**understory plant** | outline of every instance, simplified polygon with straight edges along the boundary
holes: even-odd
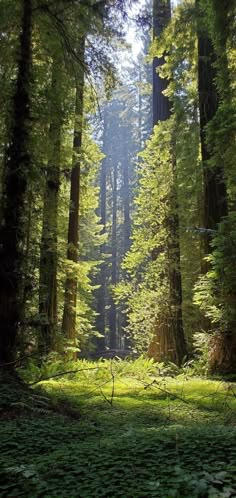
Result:
[[[236,245],[236,217],[235,213],[231,213],[219,224],[219,228],[212,241],[212,254],[208,256],[209,271],[201,277],[195,287],[195,303],[199,306],[205,317],[209,319],[211,326],[210,330],[209,351],[209,356],[208,358],[211,370],[220,370],[226,372],[230,371],[235,362],[236,351],[236,270],[234,258]]]

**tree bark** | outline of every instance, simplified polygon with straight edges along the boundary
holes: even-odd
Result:
[[[142,95],[141,91],[142,79],[141,65],[141,61],[138,61],[138,145],[139,151],[142,151],[143,146],[142,127]],[[138,161],[140,162],[140,157],[138,157]]]
[[[162,93],[168,88],[168,80],[161,78],[157,71],[165,62],[164,56],[159,58],[155,57],[153,61],[153,126],[155,126],[159,121],[163,121],[170,118],[170,103],[168,98]],[[171,18],[171,11],[170,0],[153,0],[153,35],[155,38],[160,36],[167,25]]]
[[[44,198],[42,236],[41,240],[40,259],[39,298],[39,309],[41,325],[41,331],[39,335],[39,352],[42,354],[47,354],[51,351],[56,349],[57,335],[57,290],[58,236],[58,211],[60,180],[60,161],[61,139],[61,99],[59,83],[59,73],[60,65],[59,61],[54,61],[52,71],[52,88],[54,108],[52,110],[53,117],[50,125],[49,136],[50,153],[46,175],[46,182]]]
[[[229,31],[229,24],[233,16],[228,15],[233,4],[227,0],[211,0],[213,12],[212,29],[210,33],[202,23],[202,15],[200,1],[196,0],[196,6],[198,10],[198,82],[201,146],[203,170],[203,183],[204,187],[203,200],[204,210],[203,227],[217,232],[219,223],[228,215],[228,203],[224,159],[218,156],[214,157],[214,153],[207,142],[207,126],[214,118],[222,102],[230,103],[231,99],[230,76],[227,57],[227,39]],[[209,365],[212,372],[225,373],[235,372],[236,346],[236,338],[235,321],[230,324],[230,313],[227,325],[227,330],[214,334],[209,341]],[[213,250],[211,243],[214,232],[209,235],[205,234],[203,250],[204,255],[211,254]],[[223,306],[230,303],[231,307],[235,307],[235,296],[228,291],[222,300]],[[207,273],[211,267],[208,262],[203,261],[202,272]],[[212,328],[212,323],[207,323],[206,329]],[[224,268],[222,268],[222,282],[224,279]],[[225,254],[221,254],[222,261],[224,261]],[[229,141],[233,138],[229,131]],[[230,237],[230,230],[226,236]],[[227,140],[225,145],[227,149]]]
[[[99,273],[100,281],[100,286],[98,290],[97,297],[97,312],[96,327],[98,331],[102,337],[97,338],[96,343],[98,352],[105,350],[106,315],[105,311],[106,303],[106,284],[107,266],[107,262],[103,261],[101,265],[100,274]],[[102,229],[101,233],[102,235],[106,234],[106,221],[107,187],[107,157],[105,157],[102,162],[101,172],[100,177],[100,209]],[[104,125],[103,134],[103,151],[105,155],[107,151],[108,139],[108,111],[106,107],[104,110],[103,127]],[[101,259],[103,259],[106,251],[106,243],[103,243],[100,250]]]
[[[176,184],[177,180],[175,150],[175,144],[173,144],[172,157],[172,187],[170,192],[168,201],[169,207],[169,213],[166,220],[167,242],[168,273],[166,277],[168,281],[169,291],[169,310],[166,316],[160,316],[156,324],[153,339],[150,344],[148,352],[149,356],[154,358],[159,361],[170,360],[176,364],[181,365],[183,359],[186,354],[187,350],[183,327],[182,314],[182,288],[180,258],[179,231],[178,202]],[[170,100],[162,93],[168,86],[168,79],[162,79],[154,74],[153,77],[153,124],[155,125],[160,121],[164,121],[170,118]],[[154,36],[159,36],[167,25],[171,17],[171,12],[170,1],[160,0],[154,0],[153,9],[153,28]],[[154,73],[158,67],[162,66],[165,62],[163,57],[154,59],[153,68]],[[158,257],[159,249],[158,248],[152,252],[154,257]]]
[[[78,263],[79,235],[79,220],[80,198],[80,181],[81,177],[80,162],[77,155],[80,151],[82,143],[83,100],[84,88],[84,75],[81,71],[80,80],[77,84],[76,95],[75,117],[74,138],[73,146],[74,152],[74,163],[72,167],[71,174],[70,205],[68,232],[68,240],[67,259],[72,262]],[[65,296],[62,329],[64,337],[69,341],[69,345],[75,348],[76,346],[76,314],[78,279],[75,271],[72,272],[67,276],[65,284]],[[72,351],[68,356],[72,359],[76,359],[76,351]],[[84,54],[84,42],[83,44],[83,56]]]
[[[27,176],[30,170],[31,158],[29,147],[30,127],[30,87],[32,56],[32,0],[22,0],[22,17],[16,86],[13,102],[12,123],[9,146],[6,156],[6,164],[2,224],[0,231],[0,337],[0,363],[5,364],[12,362],[15,356],[16,340],[21,320],[21,291],[23,283],[23,272],[22,268],[23,258],[23,246],[25,238],[25,226],[23,214],[27,187]]]
[[[113,168],[113,175],[112,198],[112,236],[111,259],[111,285],[115,286],[117,282],[117,179],[118,169],[116,161],[114,161]],[[116,305],[112,296],[110,298],[110,307],[108,317],[110,333],[110,349],[116,349],[117,345],[117,314]]]
[[[124,245],[123,243],[124,249],[124,255],[129,251],[130,247],[131,228],[130,209],[130,193],[129,170],[129,156],[127,144],[127,139],[128,129],[124,127],[123,132],[123,190],[123,202],[124,216],[123,233]]]
[[[168,248],[169,270],[170,294],[170,331],[172,338],[173,336],[174,349],[172,358],[177,365],[181,365],[184,357],[187,353],[187,347],[183,328],[182,307],[182,284],[181,271],[180,252],[179,229],[178,201],[177,182],[176,159],[175,155],[176,145],[174,140],[172,155],[172,171],[173,179],[172,188],[170,194],[170,200],[171,212],[167,220],[168,232],[168,239],[167,244]]]
[[[215,84],[216,76],[216,68],[215,70],[216,57],[212,43],[206,30],[200,26],[201,19],[198,24],[198,85],[199,103],[200,125],[200,133],[201,149],[203,168],[203,227],[210,230],[217,230],[217,225],[228,212],[227,201],[227,194],[224,176],[224,168],[219,164],[211,167],[209,162],[212,157],[212,153],[207,143],[206,134],[206,126],[214,117],[218,108],[219,101]],[[204,240],[204,255],[211,253],[212,249],[210,244],[211,240],[211,236],[206,233]],[[207,269],[207,265],[203,262],[203,267],[204,273]]]
[[[123,253],[122,257],[124,257],[130,249],[131,241],[131,228],[130,205],[130,157],[129,155],[128,144],[132,144],[129,136],[129,132],[128,128],[124,126],[122,131],[123,151],[122,165],[123,167],[123,187],[122,192],[123,214]],[[127,315],[121,307],[121,311],[119,314],[119,323],[118,332],[120,343],[126,350],[131,347],[131,341],[125,334],[126,327],[128,326],[128,322]],[[123,270],[123,277],[125,281],[127,278],[127,273]],[[141,123],[141,110],[139,107],[139,112],[138,119]],[[141,128],[139,131],[140,146],[141,144]],[[139,93],[139,103],[141,106],[141,98]]]
[[[22,356],[25,354],[26,344],[27,344],[26,331],[26,315],[27,301],[30,297],[32,292],[33,287],[32,280],[32,271],[30,260],[31,233],[32,229],[32,219],[33,197],[33,193],[31,188],[29,188],[27,194],[27,198],[25,204],[25,219],[26,217],[25,226],[25,231],[24,250],[23,259],[24,257],[23,272],[23,278],[21,292],[21,323],[19,327],[19,332],[18,336],[19,340],[19,350]]]

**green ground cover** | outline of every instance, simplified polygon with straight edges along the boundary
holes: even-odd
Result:
[[[175,497],[229,498],[236,496],[236,384],[222,381],[188,377],[185,373],[173,378],[166,372],[160,376],[158,367],[149,362],[138,360],[134,362],[101,362],[95,363],[81,362],[72,368],[83,370],[66,376],[53,378],[36,385],[42,401],[41,407],[27,409],[27,401],[13,401],[19,409],[12,417],[7,411],[7,417],[2,410],[0,436],[1,440],[0,463],[1,472],[0,485],[0,496],[15,498],[22,497],[93,498],[120,497],[124,498]],[[65,415],[47,411],[47,398],[52,399],[54,404],[65,408]],[[7,393],[9,403],[12,394]],[[72,411],[68,416],[68,406]]]

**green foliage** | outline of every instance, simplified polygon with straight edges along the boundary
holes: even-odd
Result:
[[[118,497],[124,496],[141,498],[143,496],[167,498],[199,497],[220,498],[233,497],[235,492],[233,464],[226,464],[227,471],[223,470],[224,466],[224,450],[228,455],[228,462],[233,461],[233,453],[230,449],[230,433],[226,430],[217,435],[217,430],[211,430],[216,440],[207,436],[207,431],[177,432],[171,430],[162,434],[152,431],[145,434],[145,441],[139,433],[129,435],[128,431],[120,436],[116,444],[102,438],[99,431],[92,427],[81,428],[68,423],[63,429],[63,422],[57,419],[53,421],[57,426],[57,436],[53,438],[53,424],[48,418],[36,425],[32,420],[28,426],[22,421],[17,430],[13,423],[9,428],[11,433],[15,430],[13,443],[18,445],[7,445],[5,433],[3,432],[4,453],[8,455],[8,464],[4,466],[1,485],[2,497],[10,496],[16,493],[20,497],[32,496],[63,497],[67,496],[84,498],[101,496],[108,497],[114,494]],[[218,462],[216,466],[218,470],[213,471],[214,463],[210,456],[211,451],[217,451]],[[29,455],[35,459],[31,464],[22,447],[27,442]],[[37,446],[37,451],[43,453],[40,458],[35,456],[36,434],[41,441]],[[13,456],[17,449],[21,452],[22,460],[17,459],[13,463]],[[219,435],[224,438],[221,451],[215,449],[220,443]],[[29,443],[30,428],[34,435],[31,446]],[[191,457],[193,448],[195,448],[195,461]],[[90,435],[86,443],[86,431],[90,430]],[[168,460],[163,460],[164,453],[168,453]],[[19,429],[24,433],[24,437],[20,436]],[[80,439],[79,443],[75,441],[77,435]],[[211,444],[210,452],[206,444]],[[178,457],[178,448],[182,456]],[[201,450],[205,456],[202,460]],[[201,451],[196,449],[199,444]],[[62,445],[61,440],[66,441]]]
[[[182,113],[191,114],[197,106],[196,70],[197,62],[196,30],[195,15],[195,6],[193,0],[186,0],[177,6],[170,22],[161,36],[154,40],[150,48],[150,59],[157,56],[160,57],[164,54],[165,62],[158,70],[161,77],[169,80],[168,88],[165,92],[173,101],[175,112]],[[183,32],[183,26],[187,27]]]
[[[32,359],[27,363],[26,367],[19,370],[21,376],[25,381],[30,383],[40,381],[40,379],[46,379],[58,374],[63,374],[68,371],[72,371],[72,373],[64,377],[83,382],[94,382],[94,379],[103,380],[109,380],[111,372],[111,364],[116,376],[123,377],[127,376],[131,377],[135,377],[143,380],[151,375],[157,375],[161,368],[164,374],[168,372],[167,367],[162,364],[154,363],[153,359],[148,359],[142,356],[135,360],[127,358],[127,360],[120,360],[118,356],[116,361],[102,359],[95,362],[97,363],[83,359],[72,362],[64,361],[60,354],[56,353],[52,353],[46,357],[40,366],[37,366],[37,360],[33,361]]]
[[[173,116],[169,122],[159,124],[155,127],[153,135],[146,143],[146,148],[140,155],[140,162],[138,166],[139,180],[135,201],[136,207],[134,214],[133,243],[123,265],[129,275],[129,281],[118,285],[115,292],[118,302],[124,300],[129,318],[128,333],[132,336],[135,347],[140,353],[146,351],[154,328],[159,316],[169,315],[170,300],[168,279],[164,276],[174,265],[172,255],[168,255],[169,239],[167,221],[169,216],[178,213],[180,228],[179,233],[181,257],[181,267],[183,302],[182,307],[185,335],[191,345],[193,333],[199,330],[201,315],[197,307],[193,305],[193,289],[201,270],[201,242],[198,234],[194,233],[193,227],[201,226],[202,174],[199,153],[199,126],[197,110],[198,104],[197,79],[197,55],[195,9],[193,1],[182,2],[176,9],[171,21],[161,36],[152,43],[149,59],[164,54],[165,62],[159,69],[160,75],[169,80],[169,86],[165,92],[170,98],[173,108]],[[173,171],[173,153],[176,160],[176,172]],[[171,205],[175,194],[177,201],[175,206]],[[187,29],[182,29],[183,24]]]
[[[80,204],[80,239],[78,264],[64,259],[65,251],[62,256],[61,266],[62,270],[62,283],[64,283],[63,276],[76,274],[78,281],[77,316],[76,329],[78,350],[88,351],[91,346],[91,342],[93,338],[97,333],[94,325],[96,314],[93,308],[94,291],[96,287],[94,283],[94,275],[98,273],[101,260],[99,250],[104,241],[104,237],[101,233],[100,219],[97,213],[99,201],[99,191],[96,185],[96,182],[101,161],[103,157],[99,147],[91,137],[91,132],[88,126],[84,128],[83,139],[83,144],[80,153],[81,167]],[[65,237],[67,233],[67,219],[63,218],[63,224],[61,230],[61,234],[65,243]]]
[[[150,339],[157,316],[168,306],[168,283],[164,276],[168,263],[168,258],[165,250],[167,241],[166,219],[170,210],[168,196],[173,184],[172,161],[170,146],[171,138],[171,130],[172,122],[162,123],[155,127],[154,134],[147,142],[145,150],[140,154],[142,161],[139,165],[139,188],[135,203],[137,207],[134,220],[133,241],[131,249],[125,258],[123,265],[131,280],[117,288],[116,294],[119,299],[123,294],[126,298],[126,306],[129,316],[129,324],[128,329],[135,341],[135,345],[138,351],[145,350]],[[156,259],[152,258],[153,250],[158,253]]]
[[[201,277],[195,288],[195,302],[210,320],[215,331],[226,332],[230,330],[234,330],[234,326],[236,318],[235,301],[236,289],[235,285],[236,279],[234,260],[235,249],[236,245],[236,218],[234,213],[232,213],[220,223],[218,231],[213,239],[212,244],[213,250],[212,255],[208,257],[210,264],[210,269],[206,275]]]
[[[105,9],[101,9],[92,2],[88,2],[84,5],[73,2],[69,6],[64,2],[50,4],[46,1],[33,9],[32,60],[32,76],[29,90],[31,103],[30,108],[30,126],[32,133],[28,147],[32,166],[27,174],[27,186],[22,211],[22,231],[26,237],[23,243],[24,255],[23,282],[21,288],[21,296],[16,297],[22,302],[22,321],[17,348],[24,352],[27,347],[36,351],[40,330],[47,319],[46,312],[39,314],[39,293],[41,245],[43,218],[43,209],[48,178],[54,169],[59,173],[56,190],[51,184],[52,197],[55,201],[53,215],[48,214],[51,224],[46,237],[52,240],[54,231],[54,240],[45,252],[46,258],[50,253],[54,255],[55,276],[54,295],[57,309],[53,318],[55,338],[54,346],[61,342],[60,331],[63,313],[65,273],[79,275],[78,291],[77,322],[78,349],[86,349],[91,342],[91,338],[96,332],[94,328],[95,313],[92,309],[94,288],[92,281],[101,261],[97,251],[103,240],[100,234],[99,218],[97,214],[98,202],[98,190],[95,186],[100,161],[103,157],[98,146],[94,141],[86,122],[97,107],[95,87],[99,84],[99,93],[109,92],[115,86],[116,74],[113,58],[119,23],[115,18],[111,21],[110,16],[116,8],[107,4]],[[1,19],[1,52],[0,75],[1,86],[0,99],[1,105],[0,134],[0,191],[1,203],[0,210],[2,214],[2,193],[4,185],[4,169],[6,149],[9,145],[9,127],[13,106],[12,97],[16,79],[23,1],[16,2],[3,0],[0,5]],[[66,260],[69,202],[69,188],[68,181],[73,160],[81,160],[80,233],[80,256],[78,264],[72,265]],[[86,73],[86,85],[90,87],[84,91],[84,115],[77,124],[83,128],[83,148],[73,155],[73,132],[75,117],[75,90]],[[82,41],[87,38],[85,58],[81,55],[82,49]],[[58,134],[56,147],[52,139],[53,134]],[[51,202],[47,211],[53,212]],[[126,3],[121,2],[122,10]],[[123,14],[117,10],[118,17]]]
[[[112,361],[112,370],[115,380],[113,406],[108,403],[112,390],[111,361],[94,363],[81,361],[69,366],[89,369],[67,376],[41,383],[41,398],[52,399],[55,405],[60,401],[62,406],[73,406],[79,408],[81,418],[75,419],[53,413],[49,415],[23,411],[15,419],[1,411],[0,493],[3,498],[12,496],[27,497],[89,498],[114,496],[132,498],[152,497],[163,498],[211,498],[231,498],[235,495],[236,485],[235,463],[236,459],[235,434],[235,384],[188,378],[182,375],[174,379],[167,376],[159,376],[158,365],[141,358],[136,361]],[[16,401],[17,391],[8,389],[8,401]],[[3,399],[3,388],[1,383],[0,401]],[[24,403],[30,402],[26,395]]]
[[[193,353],[194,355],[192,359],[187,361],[184,366],[183,371],[189,376],[196,376],[198,375],[203,377],[207,377],[210,372],[209,360],[210,342],[210,337],[208,333],[204,331],[199,332],[195,332],[193,336]]]

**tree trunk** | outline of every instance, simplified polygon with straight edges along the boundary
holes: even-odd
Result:
[[[20,40],[16,86],[13,102],[12,124],[8,151],[6,155],[6,169],[4,190],[3,217],[0,232],[0,266],[1,270],[0,287],[0,363],[6,364],[14,360],[17,334],[21,320],[21,302],[20,298],[23,282],[22,258],[23,254],[23,246],[25,238],[25,227],[23,215],[27,184],[27,177],[30,169],[31,159],[29,148],[30,122],[30,88],[31,66],[32,34],[32,0],[22,0],[22,22]]]
[[[106,261],[103,261],[101,265],[99,277],[100,277],[100,287],[97,294],[97,312],[96,327],[98,331],[102,337],[97,338],[96,342],[98,351],[104,351],[106,346],[105,342],[106,322],[105,305],[106,307],[106,285],[107,263]],[[102,162],[101,172],[100,177],[100,189],[101,223],[103,227],[101,233],[103,236],[106,232],[106,214],[107,192],[107,157],[105,157]],[[103,131],[103,151],[106,155],[107,150],[108,140],[108,113],[107,108],[104,110]],[[106,243],[103,243],[100,250],[101,259],[103,260],[106,249]]]
[[[42,354],[47,354],[51,351],[56,349],[57,335],[57,273],[58,251],[57,245],[58,231],[58,210],[60,179],[60,160],[61,138],[61,109],[59,81],[60,76],[59,72],[60,65],[58,61],[54,61],[52,71],[52,90],[55,100],[53,98],[54,108],[51,110],[53,115],[49,132],[49,140],[50,150],[46,178],[46,182],[43,211],[43,221],[40,256],[40,270],[39,293],[39,309],[41,324],[41,332],[39,336],[39,352]]]
[[[231,85],[231,80],[228,56],[230,51],[227,47],[227,43],[230,32],[234,27],[235,14],[236,10],[235,3],[230,0],[211,0],[211,4],[213,13],[212,19],[213,29],[214,33],[212,37],[217,55],[217,82],[221,92],[220,97],[223,100],[232,104],[233,93]]]
[[[124,218],[123,225],[123,258],[130,249],[131,241],[131,229],[130,206],[130,160],[128,146],[129,140],[127,140],[129,136],[129,130],[124,126],[122,131],[123,151],[123,187],[122,192],[123,214]],[[127,314],[121,309],[119,316],[120,320],[119,321],[120,327],[118,327],[120,339],[121,344],[126,350],[131,347],[131,341],[125,334],[126,327],[128,326]],[[139,113],[138,118],[140,126],[141,124],[141,108],[139,108]],[[125,281],[127,278],[127,272],[123,271],[123,277]],[[141,128],[139,132],[140,145],[141,147]],[[139,91],[139,104],[141,107],[141,97]]]
[[[198,85],[199,103],[200,125],[200,132],[201,148],[203,168],[203,227],[210,230],[217,230],[217,226],[223,217],[227,215],[228,210],[227,205],[227,194],[223,168],[220,164],[211,167],[209,163],[212,155],[206,139],[206,126],[212,120],[216,113],[218,108],[218,98],[215,84],[216,74],[215,64],[216,62],[216,56],[210,39],[206,30],[200,26],[201,21],[200,19],[198,29]],[[204,238],[204,255],[211,253],[212,249],[210,243],[212,235],[206,234]],[[203,270],[207,271],[207,265],[203,262]]]
[[[18,337],[19,341],[19,350],[22,356],[25,354],[26,344],[27,344],[26,331],[26,313],[27,301],[30,297],[32,292],[33,285],[32,284],[32,274],[30,262],[30,249],[31,241],[32,219],[33,197],[33,193],[31,188],[29,188],[27,194],[27,199],[25,203],[25,211],[26,215],[25,228],[24,254],[23,255],[24,260],[23,265],[23,278],[21,292],[21,323],[19,327],[19,333],[20,337]]]
[[[168,80],[161,78],[157,72],[157,69],[162,66],[165,62],[164,56],[159,58],[155,57],[153,61],[153,127],[160,121],[168,120],[170,116],[170,103],[168,98],[162,93],[168,88]],[[171,18],[171,11],[170,0],[153,0],[153,35],[155,38],[160,36],[163,31],[167,25]]]
[[[153,338],[149,346],[148,355],[159,361],[170,360],[179,365],[180,365],[187,351],[183,328],[182,313],[182,289],[180,259],[179,229],[178,205],[176,184],[177,180],[175,150],[175,144],[172,151],[172,189],[169,194],[168,204],[169,204],[169,213],[166,220],[167,242],[168,272],[167,277],[169,289],[169,309],[165,316],[160,316],[156,325]],[[154,58],[153,69],[153,124],[155,125],[160,121],[164,121],[170,118],[170,104],[169,99],[162,93],[168,86],[168,80],[159,78],[159,75],[155,75],[156,69],[164,64],[164,58]],[[159,36],[165,28],[170,20],[171,14],[170,1],[160,0],[154,0],[153,9],[153,28],[154,36]],[[153,257],[158,257],[158,247],[153,253]]]
[[[124,220],[123,228],[124,246],[124,255],[129,251],[130,247],[131,228],[130,211],[130,196],[129,173],[129,155],[127,145],[127,137],[128,131],[126,127],[123,130],[123,198]]]
[[[215,157],[207,142],[206,127],[216,115],[221,101],[230,102],[231,96],[229,68],[227,58],[227,42],[229,23],[231,18],[228,14],[233,4],[227,0],[212,0],[214,33],[209,34],[207,30],[201,23],[202,17],[199,0],[195,0],[198,11],[198,83],[201,145],[203,172],[204,195],[203,200],[204,209],[203,224],[204,228],[217,231],[218,225],[228,213],[227,187],[225,177],[225,170],[223,158]],[[235,371],[236,343],[235,322],[231,324],[229,317],[228,329],[213,335],[209,341],[209,364],[212,372],[225,373]],[[213,249],[210,243],[214,232],[204,236],[204,245],[203,249],[204,255],[211,254]],[[235,296],[228,293],[223,300],[223,306],[232,299],[235,308]],[[203,261],[202,272],[206,273],[210,268],[210,263]],[[207,329],[212,328],[211,323],[207,323]],[[214,165],[209,164],[213,158]],[[223,261],[224,255],[220,254]],[[229,141],[233,137],[229,135]],[[230,232],[226,235],[230,237]]]
[[[168,239],[167,244],[168,248],[169,270],[170,294],[170,333],[173,338],[174,347],[173,356],[174,361],[177,365],[181,365],[184,357],[187,353],[187,349],[183,326],[182,311],[182,284],[181,271],[180,254],[179,231],[178,201],[177,182],[176,159],[175,155],[176,145],[174,142],[172,153],[172,174],[173,180],[172,185],[172,189],[170,193],[170,200],[171,212],[167,220],[168,228]]]
[[[138,147],[139,151],[142,151],[143,146],[142,127],[142,94],[141,89],[142,81],[141,62],[139,62],[138,69],[138,124]],[[138,162],[140,162],[140,157],[138,157]]]
[[[118,174],[116,161],[114,161],[113,168],[113,175],[112,198],[112,236],[111,259],[111,285],[115,286],[117,282],[117,174]],[[108,316],[110,335],[110,349],[116,349],[117,345],[117,320],[116,305],[112,296],[110,298],[110,307]]]
[[[74,147],[74,163],[72,167],[71,176],[70,205],[68,232],[68,240],[67,259],[72,262],[78,263],[79,227],[80,190],[80,161],[76,155],[79,153],[82,143],[83,100],[84,86],[84,74],[81,74],[81,81],[77,83],[76,98],[75,121],[73,149]],[[71,273],[67,276],[65,286],[65,294],[64,309],[62,327],[62,331],[65,338],[69,340],[69,345],[75,348],[76,346],[76,316],[77,294],[78,281],[76,271],[70,272]],[[68,355],[70,359],[76,359],[76,351],[73,351]]]

